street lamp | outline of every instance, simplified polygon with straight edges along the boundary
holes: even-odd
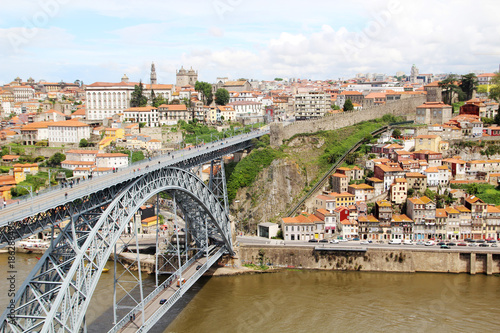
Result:
[[[32,186],[30,185],[17,185],[17,187],[21,187],[27,189],[29,191],[31,199],[32,198],[33,198]]]

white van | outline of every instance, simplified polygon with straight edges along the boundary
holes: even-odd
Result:
[[[391,239],[388,244],[390,244],[401,245],[402,243],[401,239]]]
[[[413,245],[413,244],[412,240],[404,240],[403,244],[406,245]]]

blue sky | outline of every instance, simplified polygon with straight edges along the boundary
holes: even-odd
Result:
[[[219,76],[236,78],[272,79],[276,77],[295,77],[317,79],[334,79],[350,77],[357,73],[382,73],[393,74],[397,71],[408,72],[414,62],[422,73],[466,73],[474,70],[497,71],[500,63],[500,21],[496,16],[500,7],[498,0],[411,1],[397,0],[306,1],[216,0],[164,1],[150,0],[17,0],[3,3],[0,18],[0,83],[8,83],[18,76],[25,80],[31,75],[35,80],[60,81],[73,81],[79,79],[87,83],[99,81],[119,81],[124,72],[134,81],[148,81],[151,62],[155,62],[160,83],[175,83],[175,70],[182,66],[199,70],[199,80],[213,82]]]

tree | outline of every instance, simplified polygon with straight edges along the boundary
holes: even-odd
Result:
[[[134,90],[134,92],[132,92],[131,97],[130,103],[131,107],[139,107],[146,106],[148,101],[146,96],[144,96],[143,92],[143,88],[142,81],[140,81],[138,85],[135,85]]]
[[[397,137],[401,137],[401,133],[402,134],[400,130],[397,128],[395,129],[394,129],[392,133],[392,137],[397,138]]]
[[[90,145],[88,141],[87,140],[83,138],[84,139],[81,139],[79,143],[79,147],[80,147],[84,148],[89,146]]]
[[[446,78],[438,83],[439,85],[443,90],[443,100],[445,104],[451,104],[452,102],[452,96],[453,92],[458,90],[459,89],[457,85],[456,84],[456,77],[453,73]]]
[[[348,98],[344,104],[344,106],[343,110],[346,111],[350,111],[354,110],[354,107],[351,100],[349,99]]]
[[[500,100],[500,72],[497,72],[495,76],[491,79],[491,82],[489,92],[489,97],[497,101],[498,103]]]
[[[229,101],[230,98],[229,93],[226,89],[222,88],[220,88],[216,91],[215,96],[215,101],[217,105],[226,105]]]
[[[211,104],[213,100],[212,87],[209,83],[201,81],[197,81],[195,84],[195,90],[200,93],[202,93],[202,99],[205,103],[205,105],[209,105]]]
[[[54,155],[50,157],[48,161],[48,165],[54,167],[60,166],[61,162],[65,160],[66,158],[65,154],[59,153],[55,153]]]
[[[465,98],[468,100],[472,99],[474,92],[477,88],[478,84],[478,81],[476,76],[474,73],[470,73],[462,76],[460,88],[465,94]]]
[[[160,105],[164,104],[168,104],[168,101],[164,98],[162,94],[156,95],[152,89],[152,92],[151,97],[152,95],[151,102],[152,106],[156,107],[157,109]]]
[[[334,104],[330,106],[332,107],[331,108],[334,110],[340,110],[340,107],[338,105]]]
[[[500,106],[499,108],[496,115],[495,115],[494,119],[494,123],[498,125],[500,125]]]

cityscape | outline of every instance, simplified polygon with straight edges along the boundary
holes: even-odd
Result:
[[[0,330],[8,332],[96,331],[120,332],[265,331],[382,331],[405,328],[413,331],[496,330],[500,249],[500,64],[495,32],[500,27],[491,13],[498,6],[486,0],[477,3],[483,14],[482,23],[469,21],[470,3],[424,2],[410,5],[396,0],[329,4],[292,2],[288,5],[219,0],[207,2],[195,1],[189,7],[150,0],[125,7],[114,2],[43,0],[23,12],[23,0],[5,5],[11,17],[0,20],[0,43],[4,60],[0,67],[0,261],[2,280]],[[327,305],[340,309],[333,319],[316,305],[324,297]],[[489,319],[479,322],[474,316],[484,310]],[[358,309],[367,315],[341,309],[341,304]],[[412,304],[392,295],[396,293],[412,298]],[[467,307],[455,300],[468,298]]]

